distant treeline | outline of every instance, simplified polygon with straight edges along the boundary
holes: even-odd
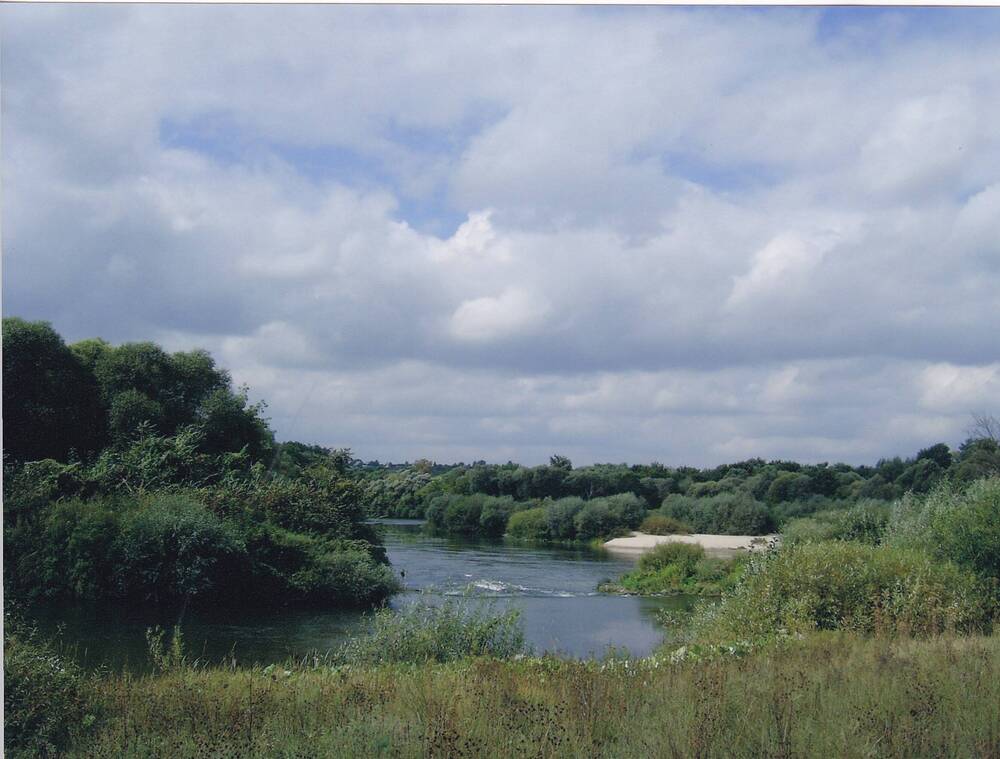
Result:
[[[673,518],[695,533],[764,534],[778,529],[790,519],[870,501],[888,502],[908,493],[927,494],[945,479],[962,485],[1000,471],[1000,447],[992,437],[970,437],[955,452],[942,442],[921,450],[914,457],[883,459],[873,466],[853,466],[846,464],[805,464],[756,458],[712,468],[669,467],[656,463],[646,465],[600,464],[577,468],[564,456],[553,456],[548,464],[529,468],[515,463],[458,465],[434,476],[427,461],[403,470],[368,469],[364,474],[363,492],[368,512],[375,516],[428,519],[433,527],[447,531],[493,535],[507,533],[538,539],[561,540],[596,537],[588,526],[597,521],[604,536],[635,527],[650,513]],[[629,494],[641,505],[637,519],[634,509],[625,510],[620,518],[583,519],[588,527],[572,530],[555,526],[571,524],[587,503],[595,502],[587,513],[615,514],[615,508],[605,508],[608,498]],[[511,515],[541,509],[545,515],[519,516],[509,531],[497,514]]]
[[[113,346],[96,338],[68,346],[48,324],[12,318],[3,320],[4,513],[5,589],[8,597],[117,598],[156,603],[250,602],[264,604],[311,602],[358,605],[380,601],[397,588],[376,533],[364,521],[363,502],[349,453],[300,444],[276,445],[260,404],[249,404],[246,389],[234,389],[229,376],[203,351],[168,353],[150,342]]]

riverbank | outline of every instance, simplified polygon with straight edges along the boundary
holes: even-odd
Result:
[[[732,557],[741,553],[766,550],[780,541],[780,535],[774,534],[760,536],[742,535],[696,534],[654,535],[634,531],[627,537],[614,538],[603,543],[605,550],[624,555],[639,556],[654,549],[659,545],[674,542],[700,545],[708,555],[724,558]]]
[[[654,756],[806,757],[933,756],[1000,756],[1000,636],[914,640],[864,639],[844,634],[812,634],[805,639],[745,656],[674,662],[666,655],[628,661],[568,661],[549,658],[507,661],[474,658],[446,664],[391,665],[330,668],[296,666],[238,669],[178,669],[143,677],[109,676],[92,682],[102,716],[64,752],[66,756],[108,757],[187,756],[455,756],[500,757],[532,755],[551,757],[613,756],[625,759]]]

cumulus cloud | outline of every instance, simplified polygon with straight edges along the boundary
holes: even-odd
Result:
[[[777,9],[360,7],[8,6],[4,9],[4,313],[51,320],[67,338],[158,339],[176,349],[203,345],[268,402],[279,436],[353,447],[367,457],[543,460],[557,449],[584,461],[599,459],[710,463],[742,455],[863,461],[961,437],[969,411],[1000,407],[1000,348],[992,330],[1000,289],[1000,73],[994,63],[1000,24],[992,10]]]

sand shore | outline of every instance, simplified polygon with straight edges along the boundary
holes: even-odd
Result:
[[[714,555],[730,555],[745,551],[764,550],[773,542],[779,539],[778,535],[753,536],[741,535],[692,534],[688,535],[652,535],[633,531],[630,536],[612,539],[604,543],[605,549],[624,554],[639,555],[652,549],[661,543],[674,542],[695,543],[701,545],[707,553]]]

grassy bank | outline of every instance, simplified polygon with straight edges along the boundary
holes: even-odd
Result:
[[[1000,754],[1000,637],[940,637],[924,640],[862,639],[845,633],[821,633],[745,657],[671,663],[668,657],[626,662],[467,659],[444,664],[228,669],[179,669],[145,677],[114,676],[96,682],[96,698],[106,718],[67,752],[69,756],[125,757],[172,756],[519,756],[564,757],[952,756],[989,757]]]

